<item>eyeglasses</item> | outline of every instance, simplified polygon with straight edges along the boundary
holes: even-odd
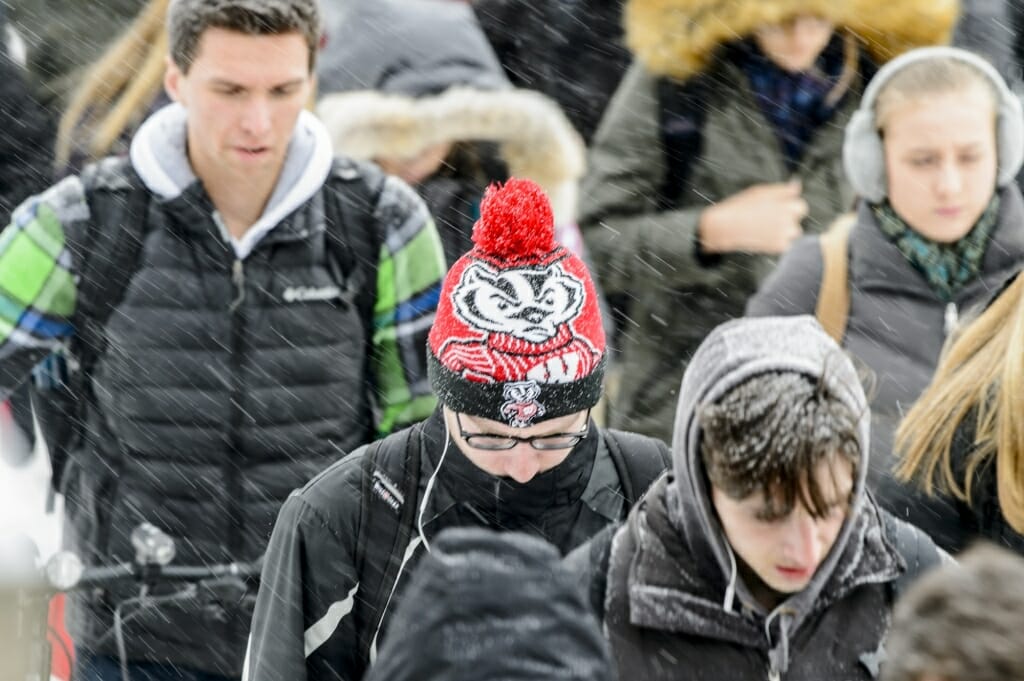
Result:
[[[582,431],[573,433],[558,433],[540,436],[526,437],[480,433],[469,433],[465,431],[458,412],[454,412],[460,435],[468,445],[476,449],[491,451],[500,451],[513,449],[520,443],[527,443],[534,449],[544,451],[567,449],[573,447],[586,437],[589,429],[590,413],[589,408],[586,413],[585,426]]]

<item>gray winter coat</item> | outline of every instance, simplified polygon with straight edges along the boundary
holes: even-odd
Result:
[[[930,381],[950,327],[961,315],[982,303],[1018,268],[1024,255],[1024,203],[1015,185],[1001,191],[1000,216],[983,259],[980,276],[957,293],[951,304],[943,301],[889,239],[880,231],[869,206],[861,203],[849,243],[849,284],[851,300],[848,322],[842,345],[874,373],[874,396],[872,402],[872,468],[869,481],[881,504],[902,519],[911,521],[941,540],[945,531],[939,517],[948,515],[950,509],[944,502],[930,501],[891,478],[893,435],[899,420]],[[747,305],[748,316],[814,314],[823,268],[819,239],[810,236],[796,242],[780,263],[779,267]]]

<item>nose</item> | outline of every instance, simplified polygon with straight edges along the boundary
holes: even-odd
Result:
[[[817,523],[811,515],[802,509],[792,514],[785,541],[786,557],[792,560],[802,567],[817,567],[821,557],[823,543],[819,539]]]
[[[248,104],[242,122],[245,132],[255,137],[259,137],[263,136],[269,132],[271,125],[271,120],[269,103],[264,99],[259,97],[254,97]]]
[[[534,449],[527,444],[521,443],[514,449],[509,451],[505,471],[506,475],[521,484],[529,482],[539,471],[539,462]]]
[[[962,186],[962,179],[961,172],[956,163],[952,162],[947,162],[942,165],[938,179],[937,190],[943,195],[954,195],[958,193]]]

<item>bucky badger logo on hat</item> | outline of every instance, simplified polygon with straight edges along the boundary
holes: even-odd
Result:
[[[453,294],[457,314],[471,326],[488,331],[506,333],[533,343],[543,343],[556,335],[560,326],[569,322],[579,314],[584,298],[583,284],[556,264],[543,269],[525,268],[497,270],[480,263],[475,263],[466,269]]]
[[[456,262],[447,274],[430,340],[429,367],[433,386],[441,401],[454,410],[508,423],[514,427],[527,427],[543,419],[581,411],[598,402],[603,374],[605,342],[594,285],[583,262],[555,240],[550,204],[540,188],[531,181],[511,179],[506,185],[489,187],[481,207],[481,217],[474,228],[475,248]]]

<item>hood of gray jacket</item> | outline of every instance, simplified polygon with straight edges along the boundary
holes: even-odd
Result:
[[[691,551],[711,552],[724,578],[721,583],[726,585],[720,596],[723,609],[732,613],[737,598],[749,608],[766,616],[770,620],[779,612],[785,612],[789,620],[785,630],[795,632],[814,606],[823,587],[833,574],[856,526],[863,526],[862,509],[865,503],[868,462],[870,414],[866,397],[852,362],[811,316],[737,319],[719,326],[705,339],[689,364],[683,379],[676,416],[672,445],[674,488],[668,490],[669,514]],[[717,519],[705,479],[699,448],[702,433],[697,413],[702,405],[717,401],[733,388],[755,376],[774,371],[795,371],[822,382],[856,414],[860,414],[858,437],[861,455],[851,509],[834,545],[806,588],[792,595],[771,613],[764,612],[738,574],[736,559]]]

